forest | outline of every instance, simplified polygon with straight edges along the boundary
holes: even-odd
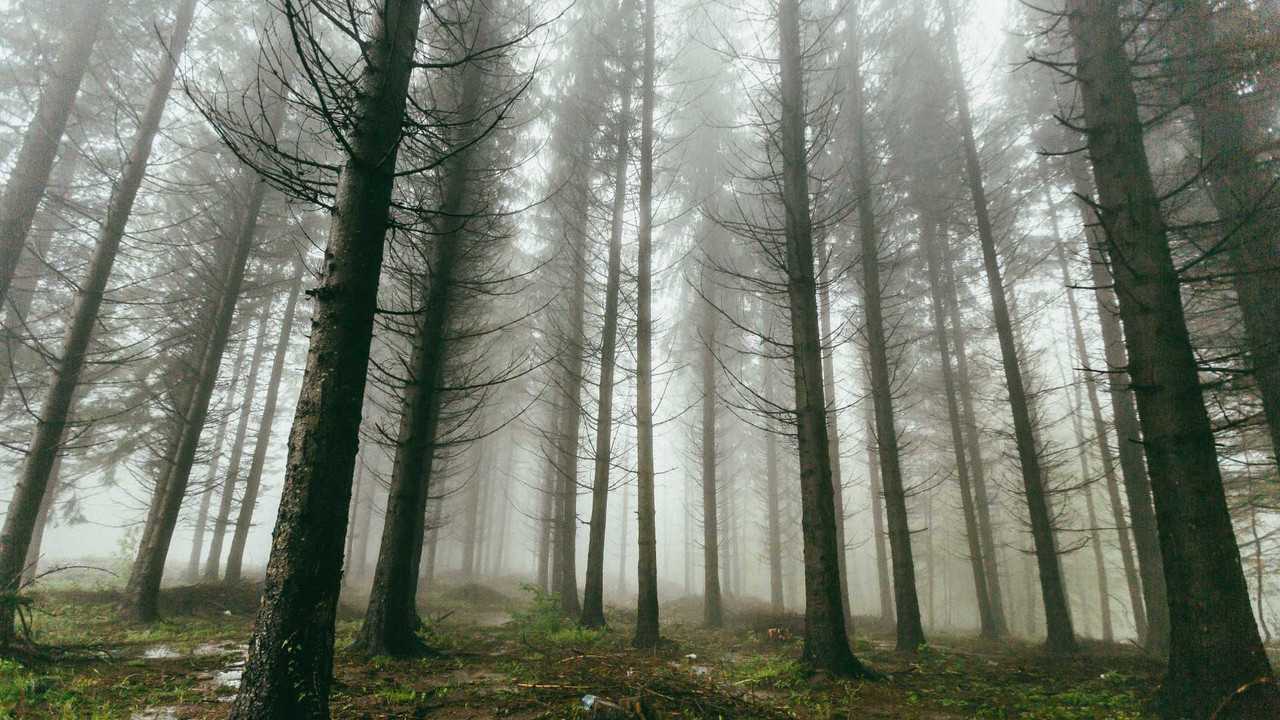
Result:
[[[829,718],[1214,720],[1279,718],[1280,614],[1280,1],[1259,0],[0,0],[0,719],[217,720]]]

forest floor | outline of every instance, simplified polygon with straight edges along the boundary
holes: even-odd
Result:
[[[551,599],[508,588],[458,584],[428,596],[426,636],[439,655],[418,660],[365,659],[344,651],[359,625],[359,614],[348,604],[340,611],[332,713],[335,720],[385,718],[596,718],[582,708],[585,694],[624,704],[641,701],[648,718],[921,718],[1034,718],[1044,720],[1147,717],[1143,709],[1157,684],[1161,666],[1130,648],[1090,644],[1078,655],[1054,658],[1033,645],[983,643],[974,639],[939,636],[913,657],[892,651],[891,636],[866,621],[857,623],[856,653],[885,677],[877,681],[845,681],[807,674],[799,663],[801,617],[772,615],[756,606],[735,609],[723,631],[699,628],[700,599],[687,598],[664,607],[663,632],[667,642],[656,652],[631,649],[630,611],[610,610],[610,629],[590,632],[561,620]],[[119,620],[116,590],[54,589],[35,595],[34,637],[55,659],[22,663],[0,659],[0,718],[72,718],[154,720],[223,718],[236,689],[256,602],[256,587],[195,586],[166,589],[162,599],[163,621],[135,626]]]

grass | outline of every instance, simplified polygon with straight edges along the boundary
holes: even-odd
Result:
[[[913,657],[892,652],[880,628],[854,642],[858,656],[886,675],[882,682],[847,681],[809,673],[799,661],[800,635],[770,639],[769,627],[792,627],[797,619],[747,608],[731,613],[725,630],[702,629],[693,601],[675,602],[662,627],[667,642],[655,652],[631,649],[631,610],[609,608],[607,628],[589,631],[560,616],[558,598],[529,589],[493,593],[473,588],[428,595],[426,637],[441,654],[421,659],[362,658],[344,651],[359,627],[359,613],[349,609],[339,615],[331,709],[335,720],[375,717],[468,718],[494,716],[534,720],[579,717],[581,696],[589,693],[618,702],[639,702],[668,718],[897,718],[935,720],[966,718],[1049,720],[1139,720],[1161,668],[1129,649],[1093,645],[1077,656],[1054,657],[1029,644],[1000,644],[940,636]],[[173,708],[177,717],[202,720],[225,717],[231,688],[217,686],[215,675],[238,660],[252,623],[242,591],[238,599],[203,588],[174,591],[165,621],[143,626],[120,622],[112,592],[63,589],[37,596],[36,638],[39,642],[80,648],[61,662],[25,666],[0,660],[0,718],[123,720],[147,709]],[[172,657],[144,658],[145,651],[161,647]]]

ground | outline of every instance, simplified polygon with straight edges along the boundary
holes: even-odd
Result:
[[[664,609],[664,645],[655,653],[630,649],[629,611],[611,609],[607,631],[585,631],[559,619],[554,601],[508,583],[497,588],[471,584],[452,585],[429,595],[423,611],[435,657],[414,660],[366,659],[341,650],[352,641],[360,619],[353,602],[340,611],[332,713],[335,720],[387,718],[518,719],[611,717],[598,708],[594,716],[584,709],[584,695],[631,707],[638,702],[648,718],[896,718],[928,720],[959,718],[1031,718],[1042,720],[1148,717],[1143,710],[1158,680],[1160,666],[1131,648],[1091,645],[1074,657],[1051,657],[1035,646],[984,644],[972,639],[941,637],[914,657],[892,652],[888,632],[879,632],[869,620],[857,623],[856,653],[885,676],[879,681],[845,681],[806,673],[799,663],[799,617],[774,615],[753,605],[738,605],[724,631],[698,628],[701,609],[696,597],[674,602]],[[0,718],[74,718],[155,720],[224,718],[237,681],[256,600],[255,587],[196,586],[166,589],[161,604],[166,619],[152,625],[132,625],[119,620],[115,590],[52,589],[34,596],[33,635],[52,659],[0,660]]]

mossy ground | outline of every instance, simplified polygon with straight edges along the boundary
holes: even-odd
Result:
[[[845,681],[808,673],[799,662],[798,618],[745,607],[731,613],[725,630],[700,629],[698,603],[691,599],[673,603],[664,617],[664,644],[657,652],[632,650],[629,611],[610,609],[608,630],[587,631],[559,618],[554,600],[506,587],[456,586],[428,595],[426,639],[440,654],[416,660],[367,659],[343,651],[353,638],[360,618],[351,605],[340,612],[332,714],[335,719],[394,718],[582,718],[581,696],[591,694],[617,701],[640,699],[653,716],[665,718],[1024,718],[1064,720],[1140,718],[1158,680],[1160,665],[1128,648],[1091,645],[1072,657],[1051,657],[1033,645],[984,643],[973,639],[939,637],[913,657],[897,653],[869,621],[860,624],[855,650],[886,678],[879,681]],[[155,719],[224,717],[252,620],[253,587],[196,586],[165,591],[165,620],[147,626],[121,622],[113,591],[52,590],[36,596],[35,640],[69,651],[55,661],[0,662],[0,718]],[[790,639],[770,639],[769,627],[787,628]]]

